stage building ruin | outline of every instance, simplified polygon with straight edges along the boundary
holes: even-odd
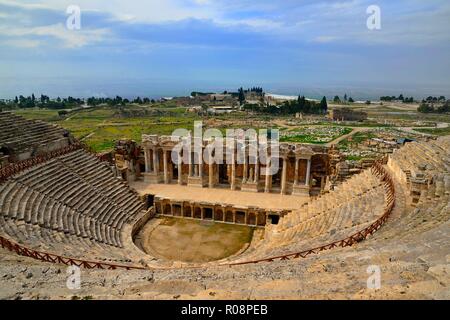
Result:
[[[142,135],[142,147],[144,154],[145,170],[143,174],[144,182],[152,184],[175,184],[205,188],[227,188],[234,190],[253,192],[278,193],[285,195],[303,195],[318,194],[325,188],[330,169],[328,147],[291,143],[280,143],[278,155],[279,170],[274,174],[266,174],[270,167],[257,162],[249,152],[248,141],[245,142],[244,160],[238,162],[236,149],[231,153],[224,147],[223,153],[228,160],[221,164],[207,164],[202,161],[185,163],[181,161],[184,155],[182,148],[178,154],[175,162],[172,156],[172,151],[180,141],[180,137],[149,135]],[[201,153],[193,148],[189,159],[201,159],[203,153],[211,141],[203,140],[201,144]]]

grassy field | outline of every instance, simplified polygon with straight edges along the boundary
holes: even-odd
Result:
[[[361,143],[365,141],[373,138],[377,136],[373,133],[374,132],[368,131],[364,132],[358,132],[354,134],[351,138],[351,142],[354,143]],[[347,147],[350,143],[349,139],[344,139],[339,143],[339,147]]]
[[[450,135],[450,127],[446,127],[448,128],[442,128],[424,129],[415,129],[415,131],[416,131],[429,134],[440,136]]]
[[[252,115],[244,113],[225,114],[203,118],[195,113],[187,112],[185,108],[168,105],[158,105],[152,107],[130,106],[125,108],[113,107],[99,107],[74,111],[63,117],[59,117],[57,110],[35,109],[26,109],[14,110],[14,112],[29,119],[37,119],[56,124],[68,130],[77,138],[83,141],[95,151],[99,152],[112,150],[116,141],[120,139],[132,139],[140,143],[142,134],[149,134],[170,135],[176,129],[181,128],[192,130],[195,120],[212,120],[212,127],[217,128],[224,133],[226,129],[239,128],[247,129],[251,122],[254,129],[265,128],[280,128],[281,142],[324,144],[352,131],[346,126],[359,127],[387,127],[391,124],[382,124],[386,118],[381,109],[372,113],[378,121],[359,123],[329,123],[320,119],[307,125],[301,123],[284,126],[278,126],[277,121],[288,121],[292,117],[284,116],[275,118],[267,115]],[[399,111],[396,115],[389,114],[389,120],[396,119],[400,125],[407,119],[417,121],[417,115]],[[433,121],[450,122],[450,115],[421,115],[420,121]],[[426,133],[441,135],[449,134],[447,129],[424,129]],[[357,134],[353,139],[363,139],[370,138]],[[406,122],[404,126],[411,126],[411,122]],[[341,144],[347,144],[346,139]]]
[[[332,141],[341,136],[352,132],[352,128],[333,126],[306,126],[301,128],[292,129],[282,133],[280,139],[281,142],[308,143],[315,144],[324,144]]]
[[[105,151],[113,149],[115,141],[123,138],[135,140],[140,143],[142,134],[151,134],[170,135],[175,129],[180,128],[192,129],[194,120],[199,120],[198,115],[191,113],[185,113],[185,109],[181,108],[170,108],[169,112],[164,111],[168,109],[161,110],[161,115],[142,116],[136,117],[119,117],[117,113],[117,109],[111,108],[93,108],[80,111],[70,114],[66,117],[59,117],[57,111],[49,110],[40,110],[30,109],[13,111],[29,119],[37,119],[56,124],[68,130],[77,138],[83,141],[97,152]]]

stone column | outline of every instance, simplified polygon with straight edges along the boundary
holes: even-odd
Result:
[[[246,183],[248,178],[248,158],[246,152],[246,148],[244,151],[244,156],[243,173],[243,178],[242,183]]]
[[[198,163],[198,171],[199,173],[198,175],[202,180],[203,176],[203,169],[202,156],[200,153],[198,156],[199,165]]]
[[[159,168],[159,160],[157,149],[155,149],[157,148],[153,149],[153,170],[155,174],[158,174]]]
[[[145,171],[146,173],[150,172],[150,165],[149,161],[150,159],[149,150],[146,148],[144,148],[144,152],[145,166]]]
[[[168,168],[168,164],[167,151],[165,150],[163,150],[163,160],[164,178],[164,183],[167,184],[169,183]]]
[[[234,150],[233,151],[232,157],[231,174],[231,190],[235,190],[236,188],[236,156]]]
[[[299,167],[299,161],[300,161],[296,156],[295,161],[295,166],[294,181],[294,185],[296,186],[298,185],[298,181]]]
[[[178,155],[178,184],[181,185],[182,185],[182,162],[183,164],[181,153],[181,151]]]
[[[193,176],[193,156],[192,151],[189,155],[189,171],[188,176],[191,177]]]
[[[210,163],[208,168],[210,169],[208,171],[209,175],[209,188],[213,188],[214,186],[214,164],[212,163]]]
[[[307,169],[306,176],[305,186],[309,186],[310,182],[311,166],[311,159],[308,159],[307,165]]]
[[[281,194],[286,194],[287,175],[287,158],[283,158],[282,178],[281,183]]]
[[[270,185],[271,179],[270,170],[271,160],[270,158],[267,162],[266,167],[265,185],[265,193],[270,193]]]
[[[254,183],[258,183],[259,181],[259,160],[257,156],[256,160],[254,168],[255,168],[254,171]]]

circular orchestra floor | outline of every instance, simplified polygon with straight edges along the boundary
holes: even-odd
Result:
[[[253,235],[254,228],[248,226],[218,223],[210,221],[165,217],[152,219],[140,232],[140,245],[145,252],[157,257],[173,261],[178,261],[192,263],[197,263],[214,261],[222,259],[232,255],[238,252],[251,242]]]

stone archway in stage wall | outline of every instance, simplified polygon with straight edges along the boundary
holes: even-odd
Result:
[[[167,203],[163,205],[164,209],[164,210],[163,214],[168,215],[172,215],[172,211],[171,204]]]
[[[234,222],[234,218],[233,218],[234,216],[232,211],[231,210],[227,210],[225,216],[225,222],[229,222],[233,223]]]
[[[204,209],[203,207],[204,214],[203,219],[208,220],[213,220],[213,216],[214,212],[213,208],[211,208],[205,207]]]
[[[197,219],[201,219],[202,217],[202,209],[199,207],[194,207],[194,211],[193,218]]]
[[[176,216],[182,216],[182,206],[179,204],[174,204],[172,205],[173,211],[173,215]]]
[[[223,221],[223,209],[221,208],[216,208],[214,214],[214,220],[221,221]]]
[[[184,205],[183,216],[186,217],[192,217],[192,210],[190,205],[188,204],[189,205]]]
[[[235,214],[236,215],[236,219],[235,223],[241,224],[245,224],[246,217],[246,213],[242,211],[238,211],[238,209]]]

